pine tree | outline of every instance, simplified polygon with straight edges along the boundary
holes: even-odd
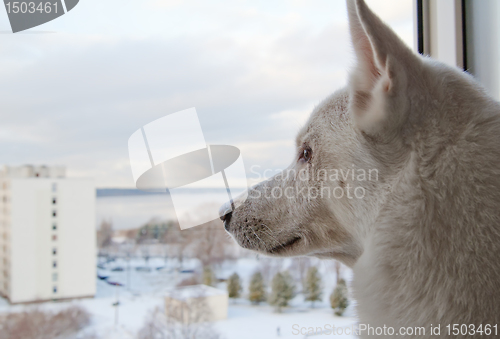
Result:
[[[345,280],[340,279],[330,297],[330,302],[331,306],[335,311],[335,315],[342,316],[349,303],[348,300],[348,293],[347,286]]]
[[[227,282],[227,286],[228,294],[229,298],[239,298],[241,293],[242,288],[240,278],[238,274],[237,273],[233,273],[229,278]]]
[[[252,275],[249,288],[249,299],[252,303],[257,304],[260,302],[265,301],[266,299],[265,285],[264,282],[263,277],[260,271],[257,271]]]
[[[275,307],[278,312],[281,312],[282,308],[288,306],[288,302],[295,296],[295,284],[292,277],[288,271],[281,273],[277,273],[274,277],[272,281],[272,291],[270,296],[268,302]]]
[[[315,267],[310,267],[307,272],[306,278],[304,284],[304,289],[305,301],[312,301],[312,307],[314,307],[314,301],[322,301],[322,286],[321,277],[317,268]]]
[[[213,286],[215,283],[215,277],[213,272],[210,266],[205,266],[203,272],[203,284],[209,286]]]

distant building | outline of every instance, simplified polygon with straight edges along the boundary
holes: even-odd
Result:
[[[167,317],[173,317],[178,321],[185,324],[190,324],[202,322],[211,322],[226,319],[228,310],[228,292],[205,285],[194,285],[190,286],[179,287],[169,292],[165,297],[165,309]]]
[[[12,303],[22,303],[46,300],[88,297],[95,296],[96,263],[95,214],[95,187],[92,179],[71,179],[65,177],[65,169],[61,167],[32,166],[10,167],[5,166],[0,171],[0,294],[4,296]]]

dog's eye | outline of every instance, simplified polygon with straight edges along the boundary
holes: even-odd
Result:
[[[305,160],[307,162],[309,162],[312,156],[312,150],[309,148],[305,148],[302,153],[301,158]]]

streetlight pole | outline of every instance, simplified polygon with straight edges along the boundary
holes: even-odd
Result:
[[[115,313],[115,328],[118,324],[119,318],[119,305],[120,307],[119,298],[119,291],[120,285],[117,284],[116,287],[117,288],[116,293]]]

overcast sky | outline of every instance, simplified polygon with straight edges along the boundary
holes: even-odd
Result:
[[[82,0],[71,12],[53,21],[23,33],[7,34],[10,28],[5,11],[0,9],[0,87],[2,107],[0,114],[0,163],[11,165],[30,164],[66,165],[71,177],[94,177],[98,187],[134,187],[128,158],[127,141],[132,133],[145,124],[165,115],[196,106],[207,143],[236,145],[241,149],[247,171],[252,166],[277,169],[286,167],[292,158],[294,135],[314,106],[330,93],[345,85],[347,72],[354,62],[347,29],[347,17],[344,0],[232,1],[128,0]],[[397,1],[367,0],[368,4],[413,48],[412,0]]]

